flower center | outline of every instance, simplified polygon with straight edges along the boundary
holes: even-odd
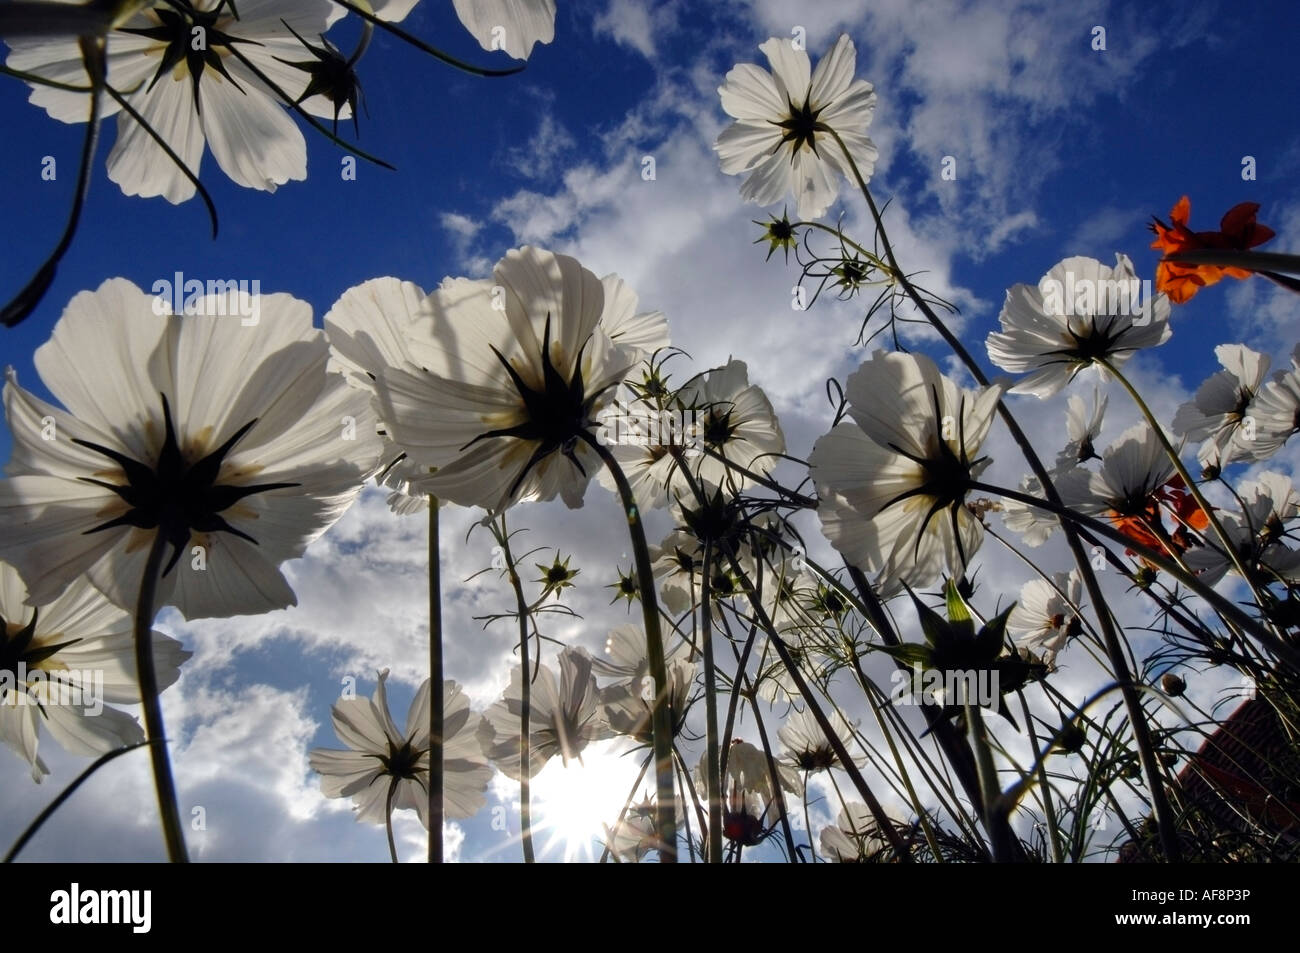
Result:
[[[417,780],[422,770],[418,768],[419,761],[424,751],[413,747],[412,743],[407,741],[399,748],[389,741],[389,756],[380,758],[388,774],[396,778],[406,780]]]
[[[166,43],[160,64],[149,86],[150,91],[164,76],[169,76],[179,64],[184,62],[192,80],[195,110],[201,114],[200,81],[205,69],[210,67],[231,83],[237,90],[244,91],[225,68],[224,59],[235,42],[252,43],[257,42],[230,36],[217,28],[223,4],[211,11],[200,10],[181,0],[172,0],[168,7],[157,7],[152,11],[160,22],[156,27],[126,29],[122,31]]]
[[[89,530],[87,534],[121,526],[160,531],[173,548],[172,556],[163,573],[164,577],[175,565],[193,533],[228,532],[257,545],[257,539],[230,525],[220,514],[248,496],[261,492],[300,486],[296,483],[277,483],[237,486],[217,483],[224,459],[237,443],[257,422],[257,418],[240,427],[225,443],[192,465],[187,463],[180,450],[166,396],[162,395],[166,437],[153,465],[134,460],[115,450],[78,439],[72,441],[107,457],[121,467],[125,483],[119,484],[83,476],[78,479],[112,491],[129,505],[128,511]]]
[[[728,442],[735,433],[736,427],[731,421],[732,408],[728,406],[725,410],[718,408],[711,409],[703,430],[703,437],[707,445],[714,448],[720,447]]]
[[[778,146],[788,142],[792,144],[792,158],[806,144],[816,153],[816,133],[829,131],[829,127],[819,121],[819,117],[825,106],[813,111],[809,100],[806,98],[802,106],[796,107],[792,100],[788,100],[790,115],[785,120],[772,123],[784,130],[782,139]]]
[[[576,455],[576,446],[582,435],[592,425],[594,408],[601,392],[587,395],[582,370],[582,361],[587,342],[582,345],[575,359],[572,376],[566,381],[552,361],[550,343],[551,316],[547,314],[542,351],[543,389],[539,390],[530,387],[499,350],[493,346],[492,350],[506,371],[523,405],[526,420],[512,427],[499,429],[480,434],[463,446],[464,450],[481,440],[497,437],[510,437],[538,444],[531,457],[511,486],[510,495],[514,495],[532,468],[558,450],[586,477],[586,472]]]
[[[0,615],[0,673],[10,673],[14,687],[20,684],[19,668],[21,664],[25,672],[29,672],[64,648],[80,640],[74,639],[56,644],[32,647],[38,618],[38,610],[33,610],[32,619],[25,627],[16,622],[8,622]],[[9,688],[9,679],[0,679],[0,703],[4,702]]]

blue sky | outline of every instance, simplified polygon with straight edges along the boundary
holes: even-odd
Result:
[[[347,287],[384,274],[432,287],[446,275],[485,274],[506,249],[527,241],[575,254],[598,275],[617,270],[640,294],[642,307],[665,310],[675,339],[702,369],[739,356],[775,402],[792,453],[805,456],[827,423],[822,381],[857,367],[858,304],[825,302],[804,315],[788,307],[795,275],[751,243],[765,210],[740,204],[738,180],[721,175],[710,146],[725,122],[715,90],[735,62],[763,62],[757,44],[802,25],[814,60],[845,30],[858,44],[858,76],[874,82],[879,100],[870,133],[882,153],[872,183],[905,266],[929,270],[922,283],[961,305],[960,334],[978,357],[1009,285],[1035,281],[1063,256],[1130,254],[1141,277],[1155,276],[1147,222],[1189,194],[1194,228],[1210,230],[1235,202],[1260,202],[1260,220],[1279,233],[1268,250],[1300,249],[1300,133],[1295,129],[1293,41],[1300,18],[1293,3],[920,2],[754,0],[733,3],[635,0],[560,1],[555,43],[537,47],[523,74],[498,80],[463,76],[380,34],[362,63],[361,146],[398,166],[395,173],[360,162],[356,182],[340,178],[342,150],[308,130],[309,178],[269,194],[234,187],[207,156],[202,177],[219,207],[222,234],[213,242],[201,204],[125,198],[103,172],[114,124],[106,126],[82,226],[46,299],[21,328],[0,334],[0,360],[42,394],[30,359],[73,294],[122,275],[145,287],[180,270],[190,277],[252,279],[310,301],[318,320]],[[306,748],[335,744],[327,709],[348,674],[369,694],[376,666],[393,668],[393,704],[401,719],[422,667],[423,521],[389,517],[379,494],[371,493],[290,572],[301,606],[269,617],[187,625],[170,615],[160,622],[197,653],[165,700],[182,745],[176,755],[183,805],[204,805],[209,830],[193,837],[196,856],[212,859],[384,859],[383,832],[356,824],[341,804],[324,802],[305,764]],[[27,103],[25,86],[0,83],[3,295],[17,289],[59,235],[73,186],[82,128],[62,125]],[[1172,341],[1133,366],[1166,417],[1215,367],[1213,345],[1242,341],[1282,361],[1300,337],[1297,305],[1259,280],[1221,283],[1175,311]],[[87,786],[29,849],[30,858],[160,858],[143,763],[120,762]],[[448,675],[463,681],[480,710],[506,684],[509,632],[483,632],[472,616],[509,605],[509,593],[486,579],[457,583],[489,562],[486,534],[461,544],[474,513],[447,515]],[[615,562],[627,563],[609,493],[591,488],[580,533],[562,506],[525,508],[516,518],[537,544],[576,550],[583,572],[574,605],[588,617],[553,634],[597,649],[622,610],[604,608]],[[37,789],[15,757],[0,754],[0,842],[6,842],[79,768],[80,762],[43,746],[55,774]],[[421,0],[405,27],[476,63],[490,59],[460,27],[447,0]],[[516,858],[488,810],[464,825],[463,859]],[[860,239],[867,237],[861,201],[845,186],[833,210]],[[1036,412],[1029,429],[1054,454],[1061,420]],[[417,824],[402,822],[405,855],[418,856]],[[41,159],[56,157],[58,180],[41,181]],[[944,155],[957,160],[957,181],[939,178]],[[1242,157],[1254,156],[1258,178],[1242,181]],[[1094,26],[1106,27],[1106,50],[1091,49]],[[642,180],[642,157],[656,158],[656,179]]]

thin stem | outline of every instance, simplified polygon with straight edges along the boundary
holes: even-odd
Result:
[[[1041,802],[1043,806],[1054,863],[1063,863],[1063,854],[1059,839],[1059,834],[1054,804],[1044,761],[1039,761],[1037,768],[1039,787],[1041,791]],[[1039,750],[1039,743],[1032,716],[1026,697],[1022,689],[1016,689],[1033,751]]]
[[[35,274],[13,300],[0,311],[0,324],[12,328],[29,316],[54,281],[58,265],[70,246],[75,236],[88,192],[101,123],[101,102],[106,83],[105,41],[101,38],[82,37],[79,42],[86,68],[91,80],[90,115],[83,141],[77,180],[71,209],[59,242]]]
[[[811,825],[808,797],[808,785],[810,772],[804,771],[802,799],[805,829],[808,838],[811,860],[814,864],[818,862]]]
[[[118,757],[136,749],[152,743],[147,741],[141,741],[108,752],[102,755],[83,771],[40,812],[0,861],[5,864],[11,863],[45,823],[79,788],[86,781],[100,768]]]
[[[669,694],[654,575],[645,533],[633,492],[617,461],[606,447],[592,434],[584,430],[579,435],[598,455],[615,481],[625,512],[636,563],[647,643],[647,658],[656,696],[652,716],[653,746],[655,761],[657,797],[656,812],[656,825],[660,838],[660,860],[665,863],[675,863],[677,858],[676,820],[674,806],[671,715],[668,708]]]
[[[134,627],[135,660],[145,723],[146,739],[149,743],[156,791],[164,837],[170,861],[174,863],[188,862],[177,802],[177,796],[165,743],[165,734],[154,662],[152,628],[154,617],[157,586],[166,544],[165,536],[159,531],[154,536],[143,573],[136,608]]]
[[[396,848],[392,820],[393,804],[399,780],[395,775],[389,785],[389,790],[386,801],[386,833],[391,862],[398,865],[399,860]]]
[[[535,863],[535,858],[531,827],[531,799],[530,795],[531,777],[530,726],[531,680],[529,656],[528,609],[509,544],[509,534],[502,514],[497,539],[502,548],[510,582],[516,596],[521,664],[520,758],[519,767],[521,795],[521,840],[525,863]]]
[[[717,678],[712,631],[710,578],[711,580],[712,539],[706,539],[704,545],[701,589],[700,624],[704,669],[706,721],[706,790],[708,797],[708,863],[722,864],[722,814],[717,699]]]
[[[440,555],[439,536],[439,502],[431,493],[428,497],[429,511],[428,545],[430,689],[430,773],[428,795],[428,863],[442,863],[444,859],[443,829],[444,809],[444,763],[443,759],[445,710],[443,659]]]

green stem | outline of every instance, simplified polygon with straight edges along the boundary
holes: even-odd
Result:
[[[430,771],[428,795],[428,863],[442,863],[444,859],[443,827],[444,813],[444,762],[443,758],[445,713],[443,642],[439,532],[439,502],[432,493],[428,497],[429,511],[428,546],[429,601],[430,703]]]
[[[524,860],[528,864],[535,863],[535,858],[531,827],[530,715],[531,693],[531,677],[529,656],[528,609],[509,544],[509,535],[503,513],[501,517],[497,538],[502,548],[510,582],[516,596],[521,664],[521,705],[520,722],[519,765],[521,796],[521,838]]]
[[[804,771],[802,800],[805,828],[807,836],[810,850],[811,862],[816,864],[818,861],[811,824],[808,797],[808,787],[810,772]]]
[[[118,757],[136,749],[152,743],[143,741],[109,751],[102,755],[83,771],[41,811],[13,845],[0,862],[6,864],[11,863],[45,823],[75,792],[85,782],[100,768]]]
[[[705,539],[703,556],[700,611],[701,623],[701,639],[704,667],[706,720],[706,791],[708,798],[708,863],[722,864],[722,814],[717,699],[717,677],[712,632],[710,580],[712,551],[712,539]]]
[[[676,863],[677,845],[673,774],[671,716],[668,708],[669,694],[654,575],[644,528],[633,492],[620,466],[609,450],[585,429],[580,436],[598,455],[615,481],[626,516],[636,565],[647,641],[647,658],[656,693],[652,722],[657,794],[656,823],[660,839],[660,861],[666,863]]]
[[[1044,761],[1039,761],[1037,770],[1042,802],[1054,863],[1063,863],[1063,853],[1060,842],[1054,803]],[[1016,689],[1031,742],[1032,750],[1038,751],[1039,743],[1031,712],[1023,690]]]
[[[165,742],[165,732],[154,663],[152,630],[158,581],[166,546],[166,539],[160,531],[154,536],[143,573],[136,608],[134,627],[135,660],[145,723],[146,739],[149,743],[156,791],[164,837],[170,862],[185,863],[188,859],[180,819],[175,786]]]
[[[392,821],[393,809],[393,804],[399,781],[394,775],[386,800],[386,826],[387,842],[390,853],[391,863],[398,864],[399,860],[396,848]]]

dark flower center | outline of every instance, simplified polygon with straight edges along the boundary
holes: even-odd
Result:
[[[380,761],[384,765],[386,772],[396,778],[406,780],[417,780],[424,769],[418,768],[420,757],[424,754],[423,750],[414,748],[410,741],[406,741],[400,748],[389,741],[389,753],[387,757],[380,756]]]
[[[87,534],[121,526],[130,526],[148,530],[157,529],[173,547],[172,555],[163,573],[164,577],[175,565],[193,533],[229,532],[256,545],[257,539],[230,525],[220,514],[245,498],[260,492],[300,486],[296,483],[276,483],[238,486],[217,483],[224,459],[239,441],[257,422],[257,418],[240,427],[225,443],[192,465],[186,462],[180,450],[166,396],[162,395],[165,430],[164,443],[153,465],[134,460],[113,449],[78,439],[72,441],[107,457],[121,467],[126,483],[118,484],[88,477],[78,479],[112,491],[131,507],[127,512],[86,531]]]
[[[232,37],[215,27],[221,16],[222,6],[210,11],[199,10],[183,0],[172,0],[168,6],[155,8],[153,12],[161,23],[156,27],[126,29],[122,31],[167,43],[157,71],[150,83],[150,91],[164,76],[170,76],[177,65],[184,62],[191,76],[196,112],[201,114],[200,81],[206,67],[211,67],[242,93],[243,89],[226,70],[224,59],[234,43],[257,43],[251,40]]]
[[[703,437],[707,445],[714,448],[724,445],[731,439],[737,428],[731,421],[732,409],[729,405],[724,410],[721,406],[709,409],[708,418],[703,429]]]
[[[827,746],[797,752],[796,760],[799,768],[804,771],[811,772],[830,769],[836,765],[836,757],[833,750]]]
[[[582,369],[582,361],[587,342],[583,344],[575,358],[572,377],[566,381],[552,362],[550,343],[551,316],[547,314],[541,355],[543,370],[543,389],[536,390],[529,386],[499,350],[493,346],[492,350],[506,371],[523,404],[527,420],[512,427],[498,429],[479,435],[461,448],[466,449],[481,440],[497,437],[509,437],[537,443],[536,449],[510,488],[510,496],[514,495],[530,471],[552,453],[559,451],[586,477],[586,472],[576,455],[576,445],[592,424],[594,408],[601,392],[587,395]]]
[[[38,618],[38,610],[33,610],[32,620],[25,626],[8,622],[0,615],[0,672],[11,673],[15,686],[20,682],[19,669],[20,663],[28,673],[62,649],[80,640],[73,639],[56,644],[32,647]],[[8,686],[0,681],[0,702],[5,702]]]
[[[966,558],[958,521],[958,517],[970,485],[973,468],[981,462],[982,458],[972,461],[969,457],[965,440],[964,395],[953,418],[958,428],[957,439],[958,451],[954,451],[945,438],[936,439],[936,448],[924,456],[915,455],[891,443],[889,448],[918,464],[924,472],[924,478],[920,485],[897,496],[884,505],[881,510],[915,496],[930,496],[933,501],[917,535],[916,548],[919,553],[922,536],[930,521],[942,511],[947,511],[959,555],[964,565]],[[936,387],[931,392],[935,423],[943,421]]]
[[[785,120],[772,123],[784,130],[782,139],[778,146],[788,142],[792,144],[792,160],[802,146],[806,144],[817,153],[816,133],[829,131],[829,127],[819,121],[819,117],[825,106],[813,111],[809,100],[805,99],[803,105],[796,107],[792,101],[788,101],[790,115]]]

